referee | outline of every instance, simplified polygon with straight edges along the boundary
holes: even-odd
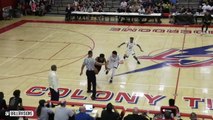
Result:
[[[94,69],[95,71],[95,65],[104,65],[104,63],[102,63],[96,62],[94,58],[92,58],[93,54],[94,53],[90,50],[89,52],[88,50],[88,57],[84,59],[84,61],[82,65],[80,75],[84,74],[83,73],[84,67],[86,66],[87,71],[86,69],[87,83],[87,93],[91,93],[92,92],[92,94],[91,99],[94,100],[96,99],[96,77]],[[91,84],[93,89],[94,90],[91,90]]]

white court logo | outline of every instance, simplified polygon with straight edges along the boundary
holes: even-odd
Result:
[[[30,110],[25,110],[27,111],[21,110],[10,110],[12,111],[7,111],[5,112],[5,116],[16,117],[30,117],[34,116],[34,112]]]

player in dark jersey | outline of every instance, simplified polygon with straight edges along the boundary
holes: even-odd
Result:
[[[96,62],[102,63],[106,63],[105,55],[104,54],[100,54],[98,58],[97,56],[95,60],[96,60]],[[96,70],[95,71],[95,72],[97,75],[100,71],[102,66],[98,65],[95,65]],[[105,69],[107,69],[106,65],[105,64]]]

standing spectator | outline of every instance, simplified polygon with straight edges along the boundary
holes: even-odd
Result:
[[[53,111],[46,107],[46,101],[42,99],[42,100],[39,101],[39,105],[36,111],[38,118],[38,120],[50,120],[51,116],[50,118],[51,114],[53,114]]]
[[[79,109],[80,113],[76,114],[75,116],[75,120],[93,120],[95,119],[90,116],[91,115],[86,114],[86,108],[83,106],[82,105]]]
[[[73,10],[74,12],[73,6],[72,8],[70,4],[68,4],[66,8],[66,12],[65,21],[67,21],[71,20],[71,14]]]
[[[124,120],[148,120],[145,116],[141,115],[139,115],[139,109],[136,107],[134,107],[133,112],[133,114],[130,114],[125,117],[124,116]]]
[[[119,118],[119,114],[117,110],[115,108],[111,103],[108,103],[106,107],[106,110],[103,110],[101,114],[101,120],[118,120]]]
[[[58,78],[56,73],[57,69],[57,66],[56,65],[52,65],[51,68],[51,70],[48,77],[49,87],[51,95],[51,101],[58,101],[59,99],[58,83]]]
[[[208,30],[208,28],[211,23],[211,15],[208,11],[206,12],[205,12],[203,20],[202,29],[202,34],[206,34]],[[204,30],[205,27],[205,32]]]
[[[85,65],[87,69],[86,73],[87,79],[87,93],[93,92],[91,93],[93,93],[91,99],[94,100],[96,99],[96,81],[95,70],[94,72],[95,68],[95,65],[104,65],[104,63],[100,63],[96,62],[94,58],[92,58],[93,54],[93,52],[92,51],[88,51],[88,57],[84,59],[84,61],[82,65],[80,75],[84,74],[83,73],[83,72]],[[93,90],[91,92],[91,83],[92,85]]]
[[[5,101],[4,97],[4,93],[2,92],[0,92],[0,119],[5,119],[5,112],[7,109],[6,101]]]
[[[60,105],[61,103],[61,107],[57,107],[55,111],[55,113],[54,120],[67,120],[74,119],[74,112],[70,109],[66,108],[66,101],[64,100],[65,101],[61,101]]]

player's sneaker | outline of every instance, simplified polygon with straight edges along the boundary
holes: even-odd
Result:
[[[97,98],[95,96],[91,96],[91,99],[94,100]]]
[[[106,69],[106,76],[109,72],[108,69],[107,71]]]
[[[140,64],[139,60],[138,62],[137,60],[137,64]]]
[[[112,77],[109,81],[109,83],[112,83],[113,78]]]
[[[92,90],[87,90],[87,93],[92,93]]]

